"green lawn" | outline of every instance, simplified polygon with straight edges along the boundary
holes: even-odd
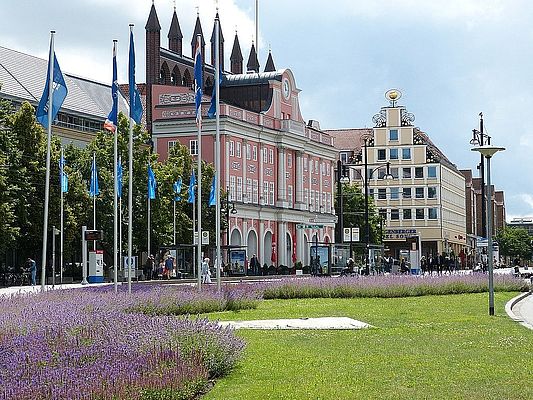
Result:
[[[373,324],[373,329],[345,331],[268,331],[240,330],[236,332],[248,342],[244,358],[230,375],[218,381],[204,399],[330,399],[334,400],[349,399],[533,399],[533,332],[510,320],[504,311],[505,302],[513,297],[515,293],[496,293],[496,317],[488,317],[487,294],[476,294],[386,299],[329,299],[273,300],[261,302],[256,310],[208,314],[211,319],[240,320],[332,316],[346,316]]]

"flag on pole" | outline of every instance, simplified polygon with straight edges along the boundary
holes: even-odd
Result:
[[[181,199],[182,180],[180,177],[173,185],[175,197],[174,198],[175,201],[180,201]]]
[[[197,36],[197,40],[195,52],[194,76],[195,84],[195,97],[196,117],[197,125],[201,126],[202,117],[201,114],[202,87],[202,66],[201,43],[201,36]]]
[[[95,157],[93,160],[91,170],[90,192],[90,196],[93,197],[98,196],[99,194],[98,176]]]
[[[216,173],[213,177],[212,184],[210,192],[209,201],[208,206],[214,206],[216,203]]]
[[[59,163],[60,175],[60,182],[61,192],[63,193],[67,193],[68,191],[68,177],[65,171],[64,170],[65,160],[62,154],[60,157]]]
[[[65,81],[54,52],[54,65],[52,75],[53,86],[52,99],[52,121],[56,119],[57,114],[67,95],[68,91]],[[36,119],[43,127],[48,128],[48,118],[49,96],[49,83],[48,73],[50,66],[50,59],[52,54],[50,50],[49,62],[47,72],[47,77],[43,93],[37,108],[36,115]]]
[[[121,158],[120,157],[117,163],[117,194],[118,198],[121,198],[122,196],[122,184],[123,174],[123,170],[121,162]]]
[[[211,100],[210,107],[207,113],[208,118],[214,118],[216,115],[216,92],[217,86],[219,86],[222,84],[224,77],[221,69],[219,69],[219,85],[214,84],[213,89]]]
[[[151,199],[155,199],[156,197],[156,189],[157,185],[155,176],[153,171],[150,165],[148,165],[148,198]]]
[[[112,109],[104,123],[104,128],[114,133],[116,132],[118,121],[118,84],[117,75],[116,52],[116,43],[114,43],[113,48],[113,73],[111,90],[112,96]]]
[[[143,111],[139,92],[135,82],[135,55],[133,33],[131,30],[130,35],[129,64],[129,87],[130,109],[130,117],[138,124],[140,123]]]
[[[196,179],[195,174],[193,169],[190,179],[190,181],[188,191],[188,203],[194,203],[195,201],[195,193],[194,188],[196,183]]]

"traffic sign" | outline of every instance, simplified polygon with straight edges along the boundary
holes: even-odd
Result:
[[[357,227],[353,227],[351,228],[343,228],[343,241],[346,242],[356,242],[360,240],[359,233],[359,228]]]
[[[324,228],[324,225],[322,224],[297,224],[296,227],[298,229],[319,229]]]

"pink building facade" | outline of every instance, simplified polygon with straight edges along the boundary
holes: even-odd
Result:
[[[292,266],[297,260],[309,266],[311,245],[316,241],[320,243],[333,243],[336,219],[333,198],[335,180],[334,165],[337,156],[332,137],[320,130],[319,124],[311,120],[307,125],[301,116],[298,99],[299,92],[292,72],[288,69],[269,72],[227,75],[221,89],[220,121],[221,153],[221,187],[228,192],[230,201],[234,203],[237,213],[230,215],[229,233],[230,245],[246,248],[248,260],[255,253],[261,264]],[[189,87],[152,84],[151,89],[152,138],[155,150],[163,160],[167,158],[168,150],[178,142],[189,148],[191,155],[198,156],[197,128],[195,123],[193,91]],[[202,160],[214,164],[215,120],[206,118],[211,98],[205,95],[202,107]],[[227,244],[225,231],[222,244]]]

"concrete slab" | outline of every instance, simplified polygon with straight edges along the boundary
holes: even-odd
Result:
[[[319,318],[310,318],[288,319],[264,320],[240,321],[219,321],[218,323],[223,326],[230,326],[236,329],[262,329],[266,330],[281,329],[289,330],[310,329],[325,329],[329,330],[338,329],[342,330],[353,329],[362,329],[372,327],[369,324],[346,317],[323,317]]]

